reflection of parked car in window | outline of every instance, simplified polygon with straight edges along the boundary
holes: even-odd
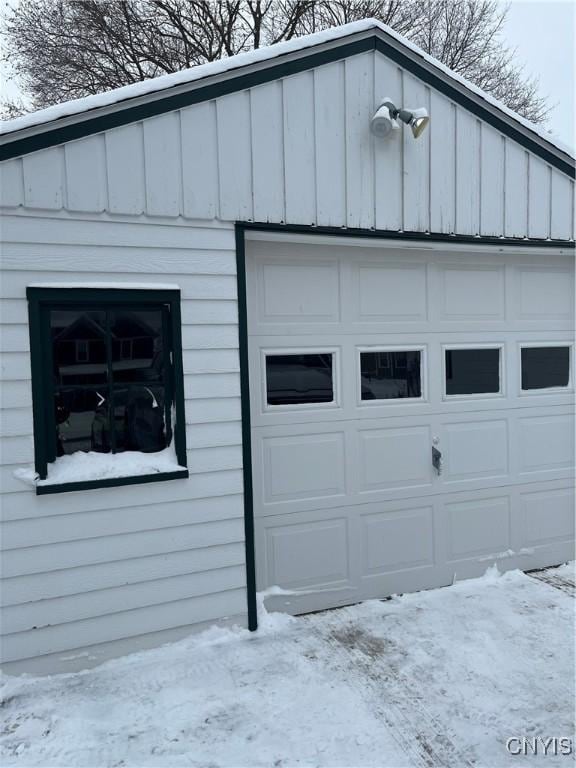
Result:
[[[267,402],[271,405],[282,405],[327,402],[332,402],[333,398],[332,373],[332,357],[329,353],[325,355],[308,354],[304,355],[286,355],[268,356],[267,361]]]
[[[116,450],[124,451],[158,452],[166,447],[166,438],[163,402],[158,394],[146,387],[130,387],[125,390],[115,392],[113,414]],[[112,451],[110,409],[107,403],[103,403],[95,411],[91,429],[91,449],[98,452],[107,452]]]

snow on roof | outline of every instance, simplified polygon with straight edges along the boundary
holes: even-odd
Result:
[[[391,28],[376,19],[369,18],[236,55],[112,90],[59,104],[0,123],[0,135],[5,135],[97,109],[122,103],[130,99],[160,92],[174,87],[196,82],[204,78],[228,73],[246,66],[267,62],[279,57],[368,31],[377,30],[392,38],[418,56],[431,68],[438,70],[483,100],[492,107],[500,111],[557,149],[575,158],[575,151],[541,126],[535,125],[512,110],[499,101],[447,67]]]

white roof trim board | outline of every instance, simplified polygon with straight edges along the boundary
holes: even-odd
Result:
[[[349,42],[349,38],[361,39],[375,35],[416,60],[427,69],[483,104],[490,111],[499,113],[524,133],[529,132],[540,144],[544,143],[567,158],[574,159],[575,151],[543,128],[528,121],[476,86],[454,72],[389,27],[374,19],[367,19],[205,64],[171,74],[136,83],[103,93],[52,106],[1,124],[0,135],[4,137],[3,144],[66,124],[88,119],[139,103],[170,95],[166,91],[180,91],[187,86],[199,87],[209,81],[223,81],[248,70],[259,70],[283,60],[292,60],[300,54],[306,56],[313,49],[338,47],[338,43]]]

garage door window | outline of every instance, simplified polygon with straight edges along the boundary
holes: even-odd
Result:
[[[333,353],[291,353],[289,354],[266,354],[266,396],[267,404],[271,406],[334,403],[333,368]]]
[[[501,348],[454,348],[445,350],[445,392],[446,396],[467,395],[491,395],[501,393]]]
[[[567,388],[570,383],[570,346],[537,346],[532,347],[521,347],[521,385],[523,391],[559,388]]]
[[[363,401],[377,400],[418,399],[422,397],[421,350],[369,350],[360,352],[361,397]]]

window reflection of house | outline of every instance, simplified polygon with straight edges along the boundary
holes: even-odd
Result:
[[[152,365],[160,343],[160,332],[136,313],[120,312],[111,317],[109,335],[107,329],[106,314],[101,312],[65,312],[58,320],[58,325],[53,328],[53,347],[56,383],[60,385],[100,383],[105,380],[107,368],[107,337],[111,346],[113,367],[121,376],[123,371],[131,370],[135,373],[140,369],[149,369]],[[145,315],[152,315],[151,321],[157,320],[160,328],[161,322],[160,314],[143,313]]]
[[[105,310],[53,310],[51,314],[53,345],[55,411],[57,431],[57,454],[72,453],[77,450],[92,450],[103,452],[126,450],[160,450],[164,445],[164,391],[162,338],[163,310],[159,308],[129,311],[112,308]]]
[[[420,351],[387,351],[369,352],[361,352],[361,376],[362,400],[371,400],[407,398],[421,396]]]
[[[57,384],[76,383],[89,383],[93,381],[100,381],[106,365],[106,331],[103,325],[104,313],[78,313],[66,312],[63,318],[64,323],[75,317],[73,321],[59,328],[53,328],[53,350],[56,380]],[[77,366],[82,363],[82,381],[77,377],[80,372]]]

